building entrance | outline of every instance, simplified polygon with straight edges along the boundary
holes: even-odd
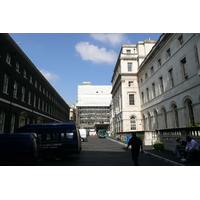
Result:
[[[103,129],[108,133],[109,129],[109,124],[95,124],[95,129],[98,134],[98,130]]]

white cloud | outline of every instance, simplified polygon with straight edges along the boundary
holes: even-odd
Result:
[[[105,48],[100,48],[97,46],[90,44],[87,42],[79,42],[75,47],[77,52],[79,52],[83,60],[90,60],[95,63],[100,63],[105,62],[109,64],[112,64],[116,62],[117,56],[116,52],[112,50],[108,51],[107,52]]]
[[[48,81],[54,81],[58,79],[60,78],[55,74],[53,72],[49,72],[45,70],[40,70],[40,71],[43,75]]]
[[[101,33],[97,34],[99,33],[94,33],[90,35],[92,36],[92,37],[97,40],[102,42],[110,44],[112,46],[121,45],[119,44],[125,43],[129,43],[129,42],[126,36],[124,35],[126,34],[118,33],[111,33],[105,34]]]

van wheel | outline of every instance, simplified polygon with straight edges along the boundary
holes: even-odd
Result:
[[[60,161],[62,159],[63,155],[61,151],[56,151],[54,155],[54,159],[57,161]]]

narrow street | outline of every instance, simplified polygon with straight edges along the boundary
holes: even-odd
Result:
[[[80,155],[72,155],[68,156],[61,161],[48,160],[43,163],[43,166],[134,166],[131,157],[131,153],[130,149],[126,149],[126,145],[122,143],[120,143],[108,137],[109,138],[99,138],[96,136],[89,136],[88,138],[88,142],[82,142],[82,151]],[[170,164],[168,163],[143,153],[140,153],[139,158],[139,164],[142,166],[170,166]]]

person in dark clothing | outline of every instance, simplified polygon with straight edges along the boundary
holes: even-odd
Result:
[[[178,156],[176,157],[181,159],[185,157],[185,150],[187,143],[186,141],[182,141],[181,138],[176,138],[176,142],[179,144],[176,146],[176,148],[173,153],[174,154]]]
[[[128,143],[127,148],[128,149],[131,144],[131,149],[132,159],[134,163],[135,166],[139,166],[138,159],[139,154],[140,152],[140,148],[142,153],[143,153],[143,146],[142,142],[140,138],[136,136],[136,133],[133,133],[131,138]]]

